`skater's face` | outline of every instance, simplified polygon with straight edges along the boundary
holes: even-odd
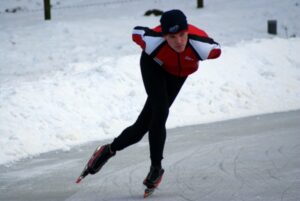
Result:
[[[164,36],[165,39],[170,47],[177,52],[180,53],[184,51],[188,40],[188,32],[185,30],[175,34],[168,34]]]

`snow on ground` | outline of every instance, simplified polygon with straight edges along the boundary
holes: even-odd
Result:
[[[217,121],[251,115],[298,109],[300,108],[300,59],[297,55],[300,50],[300,24],[300,0],[283,1],[277,0],[272,1],[272,6],[265,0],[247,2],[240,0],[233,1],[217,0],[205,1],[205,9],[196,9],[196,1],[168,0],[153,0],[145,2],[141,0],[121,1],[114,1],[110,4],[103,0],[93,1],[53,1],[52,21],[43,21],[42,5],[36,0],[14,0],[0,3],[0,145],[2,149],[0,156],[0,164],[7,164],[19,159],[56,149],[69,150],[71,146],[91,141],[114,137],[135,120],[146,98],[139,70],[139,59],[140,49],[131,40],[131,31],[134,26],[141,25],[152,27],[158,24],[159,17],[144,17],[143,13],[148,9],[159,8],[166,10],[173,8],[182,9],[187,15],[190,22],[204,29],[212,37],[222,45],[223,53],[220,59],[202,62],[199,71],[190,76],[171,110],[170,117],[167,124],[168,128],[186,125]],[[267,35],[266,30],[267,19],[278,19],[278,36]],[[10,9],[21,6],[16,13],[6,13],[5,9]],[[86,4],[93,5],[84,7],[71,5],[83,5]]]

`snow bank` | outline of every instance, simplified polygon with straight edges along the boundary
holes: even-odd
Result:
[[[34,80],[26,79],[21,79],[17,81],[8,80],[0,85],[0,128],[1,138],[0,145],[2,149],[0,156],[0,164],[11,162],[18,159],[57,149],[69,150],[71,146],[94,140],[113,138],[134,121],[142,107],[146,97],[143,87],[139,67],[139,55],[130,55],[119,57],[105,57],[99,58],[95,61],[73,62],[63,69],[50,73],[46,73]],[[216,121],[262,113],[300,109],[300,58],[296,55],[300,50],[300,38],[283,39],[276,38],[272,39],[254,40],[250,42],[243,42],[231,47],[223,47],[223,55],[217,60],[201,62],[199,71],[189,77],[171,110],[170,117],[167,124],[168,128],[192,124]]]

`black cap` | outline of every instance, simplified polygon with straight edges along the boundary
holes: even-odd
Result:
[[[182,11],[174,9],[175,10],[170,10],[163,13],[160,20],[162,31],[162,32],[164,35],[169,34],[174,34],[179,32],[183,30],[187,30],[188,29],[188,25],[186,17]]]

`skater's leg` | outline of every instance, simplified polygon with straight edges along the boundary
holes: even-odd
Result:
[[[167,88],[165,74],[165,70],[160,66],[149,56],[143,53],[141,59],[141,68],[142,76],[146,92],[147,92],[151,108],[151,119],[149,127],[149,136],[150,156],[152,165],[160,166],[161,161],[163,157],[163,150],[165,142],[166,137],[166,133],[165,124],[169,113]]]
[[[156,82],[159,84],[158,89],[153,92],[152,106],[152,119],[149,131],[149,140],[152,166],[161,167],[161,161],[163,158],[163,153],[166,137],[166,129],[165,125],[169,114],[169,108],[170,108],[186,79],[187,78],[175,77],[171,76],[168,74],[166,79],[162,83]],[[158,98],[155,97],[160,97]]]
[[[161,161],[163,154],[164,143],[165,139],[163,139],[163,145],[156,144],[158,143],[161,136],[156,135],[152,135],[156,133],[153,128],[158,128],[152,124],[151,124],[150,128],[149,137],[151,152],[151,160],[152,162],[150,170],[148,174],[143,183],[148,187],[145,191],[144,197],[149,197],[147,196],[151,195],[154,190],[159,184],[162,178],[164,171],[165,170],[161,168]],[[170,108],[186,79],[186,77],[176,77],[171,75],[167,73],[165,73],[165,82],[160,86],[165,86],[167,91],[167,97],[164,99],[167,100],[167,104],[166,108]],[[164,97],[165,93],[163,93],[164,95],[160,94],[160,97]],[[165,133],[165,128],[166,127],[162,128],[164,133]],[[161,150],[156,149],[160,146]],[[153,112],[157,110],[153,108]],[[153,107],[155,107],[155,104],[153,104]],[[166,115],[166,119],[164,120],[166,120],[168,116]],[[154,116],[153,119],[157,119]]]
[[[180,77],[174,76],[166,72],[163,68],[153,61],[150,57],[146,55],[142,55],[141,63],[141,67],[142,75],[146,91],[148,95],[148,99],[151,103],[152,118],[149,129],[149,136],[150,154],[152,165],[153,166],[161,167],[161,161],[163,157],[163,152],[165,143],[166,135],[166,130],[165,125],[168,117],[169,111],[169,107],[171,106],[185,81],[187,77]]]
[[[149,131],[149,138],[150,154],[151,162],[152,166],[161,167],[161,161],[163,158],[163,153],[166,137],[166,128],[165,126],[169,111],[167,104],[162,102],[159,105],[153,104],[153,108],[151,125]]]

